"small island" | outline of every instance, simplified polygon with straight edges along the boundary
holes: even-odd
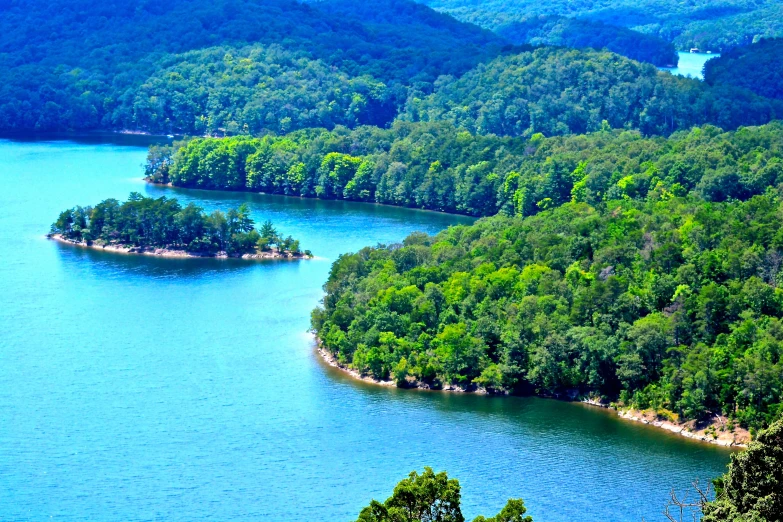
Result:
[[[183,207],[175,198],[150,198],[133,191],[126,202],[122,203],[115,199],[107,199],[94,206],[76,207],[63,211],[52,225],[48,238],[75,245],[122,253],[153,255],[165,257],[200,257],[262,259],[300,259],[313,257],[310,251],[301,249],[299,241],[289,236],[283,238],[270,221],[264,222],[257,230],[246,203],[225,212],[217,210],[209,214],[192,202]]]

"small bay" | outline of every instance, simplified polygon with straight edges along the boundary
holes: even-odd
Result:
[[[341,254],[374,244],[396,242],[415,230],[433,233],[450,225],[471,222],[470,218],[373,205],[248,194],[173,189],[148,185],[141,180],[145,139],[0,141],[0,520],[255,520],[314,521],[351,520],[371,498],[385,498],[404,475],[427,465],[461,479],[466,515],[495,514],[509,497],[523,497],[536,521],[658,521],[670,488],[684,489],[697,477],[703,482],[723,472],[731,452],[619,419],[611,412],[576,404],[533,398],[497,398],[381,388],[355,381],[321,362],[308,330],[310,310],[318,303],[331,263]],[[300,239],[318,258],[300,262],[251,262],[233,259],[163,259],[90,251],[48,241],[44,236],[59,210],[112,197],[124,200],[131,191],[195,202],[211,211],[248,203],[256,221],[271,219],[280,231]]]
[[[660,68],[663,70],[668,71],[675,75],[689,77],[701,80],[704,78],[703,71],[704,64],[711,59],[720,57],[719,53],[700,53],[678,52],[679,60],[677,67],[671,68]]]

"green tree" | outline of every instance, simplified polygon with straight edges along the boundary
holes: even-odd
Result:
[[[374,500],[360,512],[357,522],[464,522],[465,519],[461,511],[460,503],[461,499],[459,480],[449,478],[445,472],[435,473],[430,467],[425,467],[424,473],[411,472],[408,478],[404,479],[397,484],[391,497],[382,503]],[[521,499],[510,499],[505,507],[496,516],[489,518],[479,516],[473,522],[532,522],[532,518],[523,516],[527,512]]]
[[[716,481],[716,499],[706,504],[702,521],[707,522],[777,522],[783,520],[783,418],[758,433],[745,451],[732,455],[727,474]]]

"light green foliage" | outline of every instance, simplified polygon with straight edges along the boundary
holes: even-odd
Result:
[[[536,134],[530,139],[475,135],[447,123],[397,123],[390,129],[372,128],[298,131],[281,137],[196,139],[164,149],[155,146],[150,152],[147,169],[155,181],[170,181],[176,186],[224,189],[243,187],[250,190],[291,195],[368,201],[483,216],[503,213],[526,216],[572,201],[598,206],[617,198],[656,201],[693,194],[708,201],[745,200],[783,182],[783,126],[777,123],[725,132],[709,125],[663,137],[645,138],[635,131],[605,130],[585,135],[546,138]]]
[[[362,510],[356,522],[465,522],[460,505],[461,497],[459,481],[455,479],[449,479],[445,472],[435,473],[430,467],[425,467],[424,473],[411,472],[408,478],[404,479],[397,484],[391,497],[382,503],[375,500]],[[473,522],[532,522],[532,517],[524,516],[526,509],[521,499],[510,499],[505,507],[496,516],[489,518],[478,516]]]
[[[416,381],[436,388],[450,384],[515,393],[599,395],[638,408],[672,412],[687,420],[720,414],[745,427],[763,427],[783,409],[783,264],[783,238],[779,225],[783,202],[775,189],[742,202],[708,203],[693,197],[648,200],[618,199],[596,207],[572,202],[527,218],[498,216],[481,220],[471,226],[452,227],[433,237],[416,235],[401,246],[369,248],[341,257],[333,266],[322,308],[313,314],[313,327],[326,349],[358,370],[378,378],[394,378],[402,387]]]

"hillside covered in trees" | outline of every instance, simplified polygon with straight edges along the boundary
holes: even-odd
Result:
[[[574,200],[596,205],[608,198],[643,200],[652,194],[679,196],[692,192],[707,201],[743,200],[764,193],[768,187],[783,183],[783,125],[776,123],[726,132],[711,126],[676,133],[669,137],[644,137],[637,131],[605,130],[589,134],[547,138],[537,134],[529,139],[475,135],[446,123],[396,123],[391,129],[368,128],[300,131],[283,136],[216,138],[200,138],[168,147],[152,147],[145,170],[151,181],[185,187],[230,190],[246,190],[289,195],[372,202],[489,217],[500,211],[513,215],[527,216]]]
[[[495,29],[496,33],[515,44],[549,45],[576,48],[605,49],[638,61],[648,62],[661,67],[675,66],[678,62],[678,57],[673,44],[653,35],[645,34],[622,27],[613,26],[596,21],[559,16],[540,15],[531,17],[503,25]]]
[[[783,100],[783,65],[780,59],[783,54],[783,38],[765,39],[746,47],[736,48],[706,63],[704,71],[706,82],[711,85],[729,85],[748,89],[762,96]]]
[[[759,97],[747,90],[722,86],[711,87],[701,82],[661,72],[651,65],[639,63],[609,52],[546,48],[540,48],[533,51],[498,58],[489,63],[480,65],[455,81],[442,83],[431,96],[409,100],[402,118],[413,121],[447,120],[472,132],[487,134],[530,136],[538,131],[548,136],[599,130],[604,120],[613,128],[636,128],[647,134],[666,134],[706,122],[728,129],[765,123],[783,113],[783,106],[778,102]]]
[[[679,2],[671,0],[659,0],[640,2],[633,0],[556,0],[544,3],[531,0],[486,0],[479,2],[471,0],[422,0],[425,4],[460,19],[492,30],[536,16],[555,15],[600,22],[656,36],[675,45],[680,51],[696,47],[706,51],[721,52],[737,46],[747,45],[760,38],[783,36],[783,7],[776,0],[698,0],[687,2]]]
[[[406,1],[372,0],[358,4],[307,5],[291,0],[238,0],[150,2],[146,0],[99,2],[93,0],[11,1],[0,4],[0,116],[0,130],[127,129],[163,132],[244,128],[255,130],[254,122],[275,120],[272,129],[291,129],[298,125],[388,121],[386,98],[405,100],[409,86],[426,92],[440,74],[458,75],[499,53],[506,42],[489,32],[457,21],[421,5]],[[296,103],[309,114],[297,122],[286,105],[303,91],[316,90]],[[268,113],[257,114],[259,103],[270,101]],[[149,114],[160,109],[161,114],[154,120]],[[275,43],[285,50],[267,48]],[[232,59],[215,60],[229,53]]]
[[[414,233],[401,244],[369,248],[339,257],[331,271],[322,308],[313,312],[312,325],[323,346],[343,363],[377,379],[394,379],[401,387],[416,381],[436,388],[449,384],[485,387],[489,390],[571,396],[596,396],[640,409],[650,408],[673,420],[698,419],[719,414],[744,427],[761,428],[780,415],[783,401],[783,297],[780,287],[783,241],[779,227],[783,206],[779,190],[770,190],[745,202],[707,203],[692,197],[674,198],[652,193],[645,201],[608,200],[597,206],[574,202],[523,220],[500,215],[469,226],[452,227],[433,237]]]
[[[606,24],[598,19],[573,19],[568,13],[541,17],[539,13],[495,27],[496,34],[408,0],[327,0],[302,4],[294,0],[218,0],[213,2],[176,0],[154,5],[146,0],[95,4],[94,0],[10,1],[0,7],[0,128],[1,132],[105,129],[195,135],[221,135],[283,133],[302,128],[369,125],[386,126],[400,114],[407,120],[447,119],[476,132],[517,135],[579,133],[597,130],[605,119],[612,127],[641,129],[646,134],[665,133],[709,122],[727,129],[765,123],[783,111],[778,104],[726,84],[713,88],[695,81],[658,74],[655,69],[607,52],[548,48],[536,50],[524,43],[557,45],[582,48],[601,47],[664,66],[676,60],[672,45],[657,37]]]

